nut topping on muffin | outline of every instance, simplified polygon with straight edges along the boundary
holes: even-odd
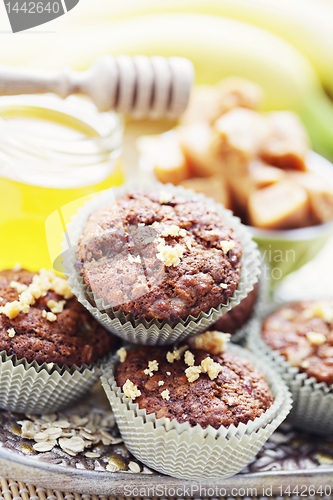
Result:
[[[116,346],[116,338],[107,332],[74,297],[66,280],[57,276],[53,272],[42,270],[37,274],[22,269],[18,271],[8,270],[0,271],[0,296],[4,305],[0,308],[0,351],[6,351],[7,355],[15,355],[19,359],[25,358],[29,363],[34,361],[39,364],[48,363],[54,363],[59,366],[88,365],[102,358]]]
[[[209,424],[216,429],[223,425],[227,427],[233,424],[237,426],[241,422],[246,423],[263,414],[273,404],[273,396],[262,374],[251,365],[247,360],[241,359],[226,351],[221,354],[209,356],[206,351],[195,349],[189,351],[194,356],[197,366],[187,366],[183,355],[171,364],[166,359],[167,347],[142,347],[128,350],[126,361],[118,364],[115,371],[115,378],[118,386],[122,388],[125,395],[135,400],[140,409],[146,409],[147,414],[155,413],[157,418],[165,417],[171,420],[175,419],[181,423],[187,421],[192,426],[199,424],[205,429]],[[154,371],[153,376],[146,374],[147,360],[158,363],[158,371]],[[169,369],[172,376],[166,377]]]
[[[125,395],[127,397],[131,399],[134,399],[140,396],[141,394],[141,392],[136,385],[134,385],[128,378],[127,381],[125,383],[122,388]]]
[[[194,338],[194,346],[198,349],[202,349],[212,354],[219,354],[225,350],[226,345],[230,340],[231,336],[230,334],[217,331],[207,331],[199,335]]]
[[[184,360],[186,365],[190,366],[194,366],[195,362],[195,360],[194,356],[192,352],[187,350],[186,352],[185,350]]]
[[[148,362],[148,368],[144,370],[144,374],[151,376],[152,376],[155,374],[152,372],[157,371],[158,371],[158,366],[159,366],[157,361],[155,360]]]
[[[332,321],[333,315],[333,299],[317,301],[306,301],[296,302],[279,308],[265,320],[262,329],[262,336],[267,345],[272,349],[280,352],[292,366],[298,367],[300,371],[306,372],[309,377],[315,377],[318,382],[323,382],[330,386],[333,382],[333,325]]]
[[[8,285],[19,293],[19,301],[15,300],[11,302],[7,302],[5,306],[0,307],[0,312],[6,315],[9,319],[13,319],[21,312],[28,313],[31,305],[34,305],[37,299],[46,295],[49,290],[52,290],[59,295],[63,295],[65,299],[69,299],[73,297],[73,295],[67,281],[61,277],[57,276],[51,271],[41,269],[39,273],[33,276],[32,281],[29,285],[12,280]],[[55,302],[53,306],[60,310],[51,312],[62,312],[63,308],[61,309]],[[46,318],[51,321],[55,321],[56,317],[50,315]]]
[[[123,347],[121,347],[121,348],[117,350],[116,354],[119,356],[120,360],[121,363],[125,361],[127,356],[127,352],[125,348]]]
[[[90,215],[78,244],[76,269],[80,272],[87,290],[92,292],[97,307],[112,307],[114,312],[120,311],[126,316],[131,314],[134,319],[178,321],[210,310],[226,303],[234,293],[240,281],[242,248],[237,234],[224,220],[216,208],[200,198],[187,199],[180,195],[161,197],[158,190],[144,189],[126,193],[115,201],[113,205],[99,209]]]

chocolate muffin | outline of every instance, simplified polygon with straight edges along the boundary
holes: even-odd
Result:
[[[227,333],[234,334],[248,321],[251,316],[257,299],[258,293],[258,284],[256,283],[253,289],[240,303],[225,314],[215,323],[211,327],[212,330],[216,330]]]
[[[273,396],[263,375],[246,360],[238,358],[227,351],[217,355],[211,355],[204,350],[194,349],[189,350],[186,346],[170,351],[166,348],[152,348],[142,347],[138,349],[120,352],[121,360],[116,369],[115,376],[117,384],[128,397],[135,400],[141,409],[146,409],[147,414],[155,413],[157,418],[167,417],[171,420],[175,419],[180,423],[187,422],[192,426],[199,424],[203,428],[211,426],[217,429],[221,426],[244,424],[262,415],[273,404]]]
[[[173,322],[191,315],[195,317],[201,312],[207,312],[212,308],[225,304],[235,291],[240,281],[242,248],[238,237],[232,228],[228,226],[214,208],[198,199],[186,200],[180,196],[156,190],[140,190],[128,193],[121,197],[111,206],[96,211],[89,218],[78,246],[76,266],[80,272],[86,285],[94,293],[95,299],[103,299],[103,307],[112,306],[115,312],[121,310],[125,315],[132,314],[135,319],[143,318],[147,320],[156,319]]]
[[[317,301],[302,301],[283,306],[278,309],[264,321],[262,329],[262,336],[267,345],[273,350],[277,350],[288,360],[290,364],[297,367],[301,372],[305,372],[310,377],[315,377],[318,382],[323,382],[330,386],[333,382],[333,299]]]
[[[60,366],[65,365],[69,367],[93,363],[104,356],[116,346],[116,338],[107,332],[86,310],[73,295],[66,280],[55,275],[49,271],[41,270],[38,275],[23,269],[18,271],[10,270],[0,271],[0,351],[5,351],[9,355],[15,355],[19,359],[25,358],[28,362],[47,363],[54,363]]]

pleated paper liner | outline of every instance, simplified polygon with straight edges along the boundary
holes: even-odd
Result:
[[[217,430],[210,426],[204,429],[199,425],[192,427],[186,422],[181,424],[176,421],[163,418],[157,419],[154,413],[147,415],[146,410],[139,408],[138,404],[127,398],[117,385],[113,375],[115,367],[119,362],[119,356],[114,356],[102,376],[102,384],[115,415],[116,420],[122,436],[127,447],[136,458],[148,466],[162,473],[181,479],[203,479],[226,478],[231,476],[242,470],[252,460],[265,442],[289,413],[291,406],[291,397],[286,385],[277,373],[247,350],[235,345],[229,345],[228,350],[232,353],[248,360],[264,374],[274,396],[274,404],[261,416],[246,424],[240,423],[237,427],[233,425],[228,428],[222,427]]]
[[[198,199],[214,207],[227,223],[233,228],[240,239],[243,249],[241,278],[238,287],[233,295],[225,305],[221,304],[216,308],[212,308],[207,312],[201,312],[197,317],[189,316],[174,323],[154,319],[150,321],[143,319],[135,319],[132,314],[125,315],[122,311],[116,311],[102,300],[97,298],[86,286],[81,275],[74,267],[76,260],[75,253],[80,236],[83,231],[90,214],[100,208],[111,205],[114,200],[131,190],[138,189],[138,185],[127,185],[102,192],[89,201],[72,218],[71,222],[67,227],[66,239],[63,243],[63,262],[66,275],[74,293],[78,299],[100,323],[127,342],[151,345],[162,344],[171,344],[192,335],[198,334],[206,329],[228,311],[241,302],[253,288],[258,279],[260,272],[260,256],[256,243],[253,242],[250,231],[228,210],[213,200],[181,187],[156,183],[152,185],[141,185],[140,188],[153,189],[179,195],[186,199]]]
[[[104,358],[95,364],[69,367],[65,366],[60,367],[53,363],[39,365],[36,361],[30,363],[25,359],[17,359],[15,355],[8,356],[3,350],[0,354],[0,407],[9,411],[34,414],[53,413],[80,399],[98,380],[101,374],[101,368],[108,358]]]
[[[239,328],[231,335],[230,340],[232,343],[239,344],[243,345],[246,337],[251,319],[260,315],[262,310],[265,306],[269,300],[269,281],[261,274],[258,281],[258,292],[256,300],[250,318]]]
[[[256,355],[265,359],[267,363],[272,365],[281,375],[287,384],[291,392],[293,401],[293,407],[288,419],[293,425],[299,429],[321,435],[333,435],[333,384],[330,386],[322,382],[318,382],[314,377],[310,377],[305,373],[300,371],[297,367],[293,367],[279,351],[273,350],[264,342],[261,335],[262,321],[257,317],[251,320],[248,329],[247,345]],[[283,304],[268,306],[266,316]]]

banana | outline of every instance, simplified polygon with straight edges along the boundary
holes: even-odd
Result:
[[[198,83],[214,84],[222,78],[231,75],[237,75],[253,80],[262,86],[266,92],[265,110],[291,109],[298,113],[305,123],[316,151],[333,159],[333,106],[325,94],[315,71],[306,58],[293,47],[274,35],[250,25],[229,19],[195,14],[161,14],[128,19],[109,23],[107,31],[97,31],[91,34],[86,33],[58,34],[56,45],[48,47],[41,56],[34,61],[34,65],[41,67],[58,68],[67,63],[77,69],[86,69],[96,56],[108,53],[117,54],[121,53],[172,56],[174,55],[188,57],[195,65]]]
[[[118,18],[166,12],[189,12],[223,16],[246,22],[268,30],[292,44],[307,56],[317,70],[326,88],[333,94],[333,3],[329,0],[206,0],[123,0],[119,2],[113,2],[109,0],[81,0],[80,5],[72,18],[68,18],[67,23],[70,27],[71,23],[98,22]]]

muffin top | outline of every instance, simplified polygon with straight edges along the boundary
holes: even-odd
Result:
[[[66,280],[55,275],[50,271],[41,270],[38,275],[23,269],[18,271],[12,270],[6,270],[0,271],[0,351],[6,351],[8,355],[16,355],[18,359],[25,358],[30,362],[35,361],[39,364],[50,363],[67,366],[89,364],[104,356],[116,346],[116,338],[109,334],[86,310],[73,295]]]
[[[239,239],[232,228],[228,226],[214,208],[198,199],[189,200],[166,192],[155,190],[139,190],[134,192],[130,192],[117,199],[113,205],[95,212],[90,216],[80,240],[77,252],[77,266],[81,273],[87,286],[94,292],[96,298],[103,299],[104,306],[110,306],[127,314],[131,313],[137,318],[177,321],[191,315],[196,316],[226,302],[236,289],[240,280],[242,248]]]
[[[307,373],[309,377],[315,377],[318,382],[324,382],[328,385],[333,384],[333,299],[328,300],[296,302],[279,308],[265,320],[262,330],[262,336],[269,347],[280,352],[292,365]]]
[[[167,417],[171,420],[176,419],[179,423],[188,422],[191,426],[200,425],[205,428],[209,425],[217,429],[221,426],[237,425],[241,422],[246,423],[262,415],[273,404],[273,397],[263,375],[247,361],[226,352],[216,355],[212,355],[203,350],[193,349],[184,346],[170,351],[163,347],[144,347],[126,352],[122,348],[121,361],[116,368],[115,377],[118,386],[122,388],[123,392],[149,414],[154,412],[157,418]]]

